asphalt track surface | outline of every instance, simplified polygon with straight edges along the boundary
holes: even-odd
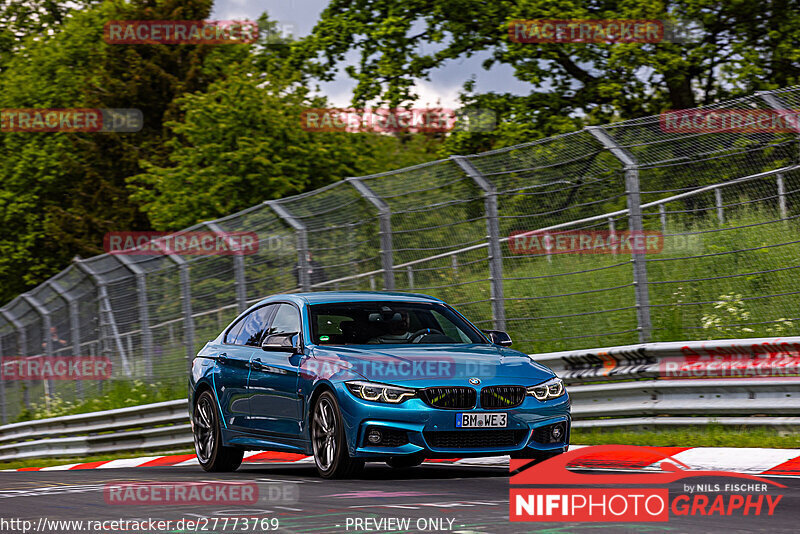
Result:
[[[195,530],[173,528],[135,532],[203,532],[368,533],[405,532],[503,533],[660,532],[679,533],[800,532],[800,478],[774,477],[769,478],[785,485],[787,489],[770,489],[770,493],[784,495],[772,517],[738,515],[726,517],[671,516],[669,522],[653,523],[511,523],[508,518],[509,476],[507,469],[488,467],[469,467],[429,464],[406,470],[393,470],[382,464],[369,464],[363,474],[353,479],[332,481],[319,479],[312,464],[249,464],[234,473],[220,475],[204,473],[199,467],[165,467],[69,471],[0,473],[0,532],[19,533],[21,523],[11,524],[10,519],[31,520],[31,532],[71,533],[79,530],[40,527],[40,517],[52,520],[90,520],[145,519],[177,521],[181,519],[217,518],[216,527],[210,522],[197,525]],[[146,482],[211,481],[257,482],[259,489],[259,502],[255,505],[205,505],[201,506],[171,505],[122,506],[107,504],[103,489],[105,484],[128,481]],[[232,518],[224,529],[222,518],[254,517],[278,521],[279,528],[233,528]],[[410,519],[411,529],[377,528],[375,523],[361,523],[369,528],[358,528],[357,520],[389,518]],[[682,483],[669,485],[670,497],[682,493]],[[716,482],[697,478],[691,483]],[[111,532],[133,532],[129,530],[107,530]]]

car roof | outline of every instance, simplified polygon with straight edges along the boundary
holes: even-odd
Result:
[[[317,304],[326,303],[370,301],[427,302],[442,302],[441,300],[434,297],[422,294],[398,292],[378,291],[322,291],[318,292],[308,292],[273,295],[262,300],[255,306],[277,300],[289,300],[298,303]]]

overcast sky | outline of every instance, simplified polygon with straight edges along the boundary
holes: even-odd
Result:
[[[498,66],[487,72],[480,65],[489,54],[479,54],[473,57],[452,61],[431,73],[430,80],[418,80],[415,92],[421,96],[416,105],[421,107],[427,105],[439,105],[443,107],[457,107],[457,98],[464,82],[474,76],[477,80],[476,92],[511,92],[517,94],[529,94],[531,85],[519,82],[514,78],[512,69],[506,66]],[[297,36],[308,35],[328,1],[324,0],[216,0],[215,7],[212,18],[218,20],[241,19],[255,19],[266,11],[271,19],[284,24],[291,24],[295,26]],[[344,74],[340,74],[334,82],[321,84],[322,93],[329,98],[334,105],[341,106],[349,105],[355,83]]]

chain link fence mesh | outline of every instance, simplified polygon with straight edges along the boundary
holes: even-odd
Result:
[[[0,356],[35,359],[47,356],[104,356],[112,362],[111,380],[0,380],[0,404],[3,423],[28,418],[33,410],[65,402],[84,403],[115,392],[139,391],[137,382],[164,388],[181,397],[191,356],[246,308],[267,295],[297,291],[394,289],[434,295],[454,305],[481,328],[508,330],[520,351],[539,352],[654,341],[797,335],[800,295],[795,282],[800,268],[800,128],[790,131],[675,132],[664,129],[661,116],[637,119],[572,133],[476,155],[450,158],[396,171],[345,180],[315,191],[263,204],[186,230],[255,233],[259,245],[256,253],[239,256],[104,255],[77,261],[47,282],[0,308]],[[564,253],[547,247],[519,247],[518,234],[555,240],[568,233],[616,235],[636,228],[639,209],[641,229],[661,234],[663,247],[656,254],[636,255],[619,251],[603,254]],[[789,88],[718,104],[707,109],[736,111],[798,109],[800,88]]]

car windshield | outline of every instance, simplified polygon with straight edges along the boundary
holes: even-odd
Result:
[[[415,343],[461,344],[480,343],[488,343],[482,334],[449,307],[441,303],[416,303],[390,301],[386,302],[354,302],[318,304],[310,306],[310,314],[313,343],[324,345],[408,344]]]

